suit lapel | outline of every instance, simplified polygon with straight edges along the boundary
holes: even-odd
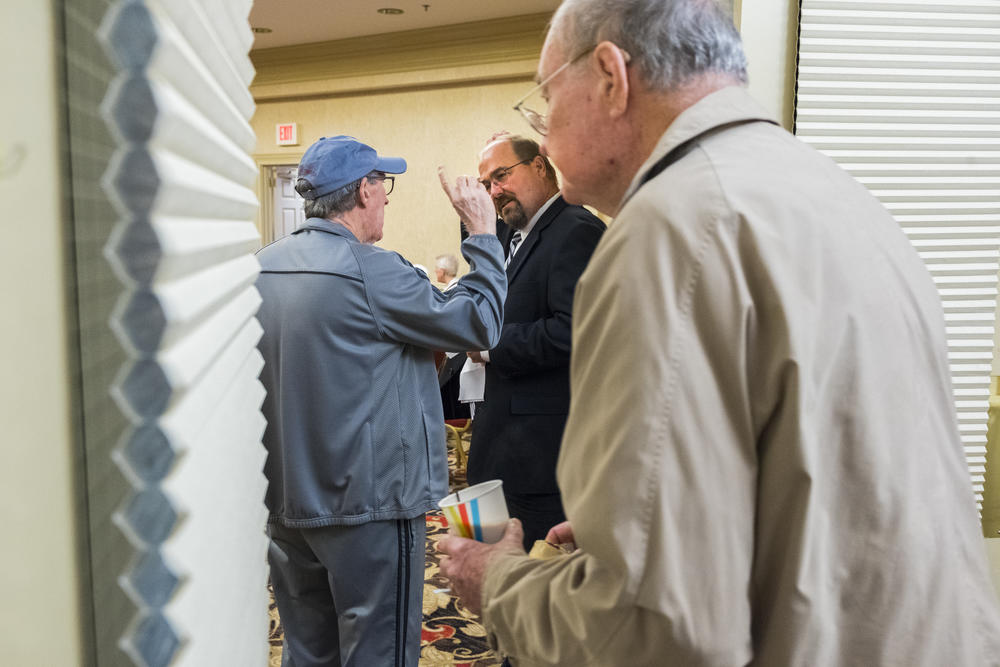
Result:
[[[524,239],[507,268],[507,275],[508,283],[513,281],[523,265],[528,261],[535,247],[539,243],[546,228],[563,210],[567,205],[560,195],[548,208],[534,226],[528,236]],[[512,233],[507,236],[508,240]]]
[[[497,236],[503,245],[505,257],[507,253],[509,242],[512,236],[513,229],[505,223],[504,223],[502,219],[498,217],[496,222],[497,226]]]

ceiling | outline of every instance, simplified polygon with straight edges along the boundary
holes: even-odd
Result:
[[[250,24],[254,29],[267,28],[272,32],[256,34],[253,49],[269,48],[434,27],[552,11],[560,4],[560,0],[506,0],[499,2],[492,0],[254,0],[250,15]],[[378,8],[390,8],[402,10],[401,14],[387,15],[378,13]]]

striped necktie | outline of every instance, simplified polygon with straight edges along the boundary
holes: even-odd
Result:
[[[507,268],[512,260],[517,248],[523,239],[523,235],[521,231],[517,229],[514,233],[510,241],[509,250],[505,264],[505,268]]]

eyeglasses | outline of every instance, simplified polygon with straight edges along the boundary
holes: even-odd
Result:
[[[548,122],[547,115],[524,106],[525,102],[550,82],[564,70],[594,50],[597,44],[586,49],[563,64],[544,79],[516,103],[513,108],[523,116],[533,130],[543,136],[547,136],[548,128]],[[630,63],[630,56],[628,52],[618,47],[622,53],[626,64]]]
[[[370,179],[375,180],[382,181],[385,189],[386,197],[393,191],[394,183],[394,176],[389,176],[384,174],[380,175],[371,176]]]
[[[491,175],[478,181],[487,191],[491,190],[493,185],[501,186],[505,184],[511,171],[517,166],[534,161],[534,157],[526,159],[507,167],[502,167],[495,170]]]

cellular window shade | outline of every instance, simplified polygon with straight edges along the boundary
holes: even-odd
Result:
[[[99,30],[115,71],[101,110],[117,146],[104,177],[104,188],[120,216],[105,247],[105,256],[122,286],[110,323],[127,356],[110,390],[128,425],[112,455],[132,489],[111,517],[134,551],[118,579],[134,608],[118,629],[117,647],[136,665],[266,665],[268,616],[262,432],[265,424],[260,408],[265,393],[257,378],[264,362],[255,346],[263,331],[254,316],[261,300],[253,284],[260,268],[253,254],[260,241],[253,221],[258,202],[252,188],[258,172],[250,154],[256,140],[248,121],[255,107],[247,89],[254,73],[247,54],[253,39],[248,24],[250,0],[151,0],[112,3]]]
[[[828,155],[868,187],[893,214],[926,263],[939,290],[945,314],[956,411],[977,502],[982,507],[986,454],[987,411],[996,319],[1000,241],[1000,2],[994,0],[937,1],[933,0],[802,0],[796,95],[795,134]]]

